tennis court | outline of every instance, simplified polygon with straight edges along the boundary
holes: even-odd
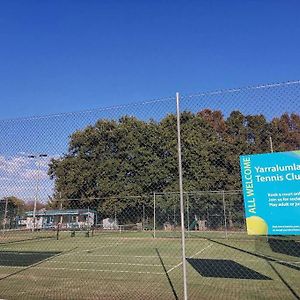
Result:
[[[150,232],[109,233],[105,234],[96,232],[93,236],[87,237],[85,232],[76,232],[75,237],[71,237],[70,232],[62,232],[58,241],[53,230],[51,237],[50,232],[24,232],[22,240],[17,234],[18,239],[3,242],[0,246],[0,283],[1,297],[7,299],[138,299],[182,299],[182,267],[180,238],[153,238]],[[212,232],[210,238],[207,232],[205,237],[188,238],[186,247],[187,263],[189,282],[189,298],[194,299],[209,299],[218,298],[221,294],[223,299],[296,299],[300,293],[299,275],[300,269],[299,258],[291,257],[286,254],[281,254],[282,261],[277,258],[257,253],[257,243],[254,239],[216,238]]]
[[[269,214],[269,203],[274,203],[280,177],[265,172],[266,184],[274,183],[267,201],[263,203],[258,192],[256,202],[249,187],[251,199],[245,202],[241,188],[240,155],[288,152],[295,158],[299,149],[299,114],[300,82],[296,81],[208,93],[180,96],[105,109],[1,122],[3,146],[1,154],[2,172],[0,208],[0,299],[219,299],[300,299],[300,247],[299,236],[263,236],[277,233],[267,231],[274,226],[261,216],[256,237],[246,234],[247,214],[244,204],[264,203]],[[275,231],[284,234],[297,232],[299,217],[292,221],[286,207],[298,208],[298,180],[295,193],[286,203],[287,186],[282,186],[282,200],[276,207],[280,230],[285,226],[293,231]],[[262,170],[277,169],[277,163],[271,158],[261,162]],[[296,176],[298,160],[288,164]],[[181,238],[183,231],[186,237],[184,248]],[[287,206],[288,201],[295,205]]]

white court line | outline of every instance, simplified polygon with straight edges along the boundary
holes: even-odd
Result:
[[[210,244],[196,253],[192,256],[188,257],[191,258],[192,258],[199,254],[203,252],[207,249],[211,247],[213,245],[212,243]],[[181,261],[180,263],[168,270],[167,273],[169,273],[183,264],[182,263]]]
[[[73,252],[72,251],[64,254],[65,253],[63,253],[58,256],[61,257],[75,254],[87,252],[87,253],[91,251],[95,251],[94,250],[106,248],[120,244],[122,243],[114,243],[112,244],[107,244],[103,246],[94,248],[87,249],[83,249]]]
[[[101,265],[120,265],[135,266],[152,267],[161,267],[161,264],[144,264],[126,263],[119,263],[111,262],[113,263],[100,262]],[[96,261],[90,262],[73,262],[55,261],[49,261],[46,263],[55,263],[72,264],[95,264],[100,263]],[[170,266],[172,265],[168,265],[166,266]]]
[[[165,275],[165,273],[159,272],[152,272],[140,271],[132,272],[134,271],[118,270],[112,270],[98,269],[94,269],[76,268],[61,268],[63,267],[57,268],[38,267],[33,268],[35,269],[44,270],[52,270],[57,271],[61,270],[72,271],[80,271],[95,272],[99,272],[118,273],[125,273],[142,274],[146,274],[161,275]]]
[[[106,257],[118,257],[135,258],[157,258],[157,255],[143,256],[135,256],[121,255],[117,255],[101,254],[86,254],[89,256]],[[164,258],[181,258],[181,256],[164,256]]]
[[[0,268],[8,268],[6,269],[13,268],[20,268],[24,269],[24,266],[2,266],[1,264]]]
[[[0,245],[6,247],[10,247],[15,244],[22,243],[34,243],[38,242],[47,241],[49,242],[53,240],[53,238],[51,237],[48,237],[44,238],[30,239],[20,240],[13,241],[12,239],[11,241],[7,240],[2,240],[0,241]]]
[[[300,264],[300,260],[299,262],[297,261],[291,261],[277,260],[273,258],[270,257],[269,259],[272,259],[271,262],[284,263],[291,264],[289,265],[296,264]],[[243,262],[257,262],[258,259],[265,260],[265,258],[258,258],[256,259],[242,259]],[[268,258],[267,256],[266,258]]]
[[[193,258],[197,255],[201,253],[205,250],[209,248],[214,244],[212,243],[210,244],[206,247],[196,253],[192,256],[188,257],[189,258]]]

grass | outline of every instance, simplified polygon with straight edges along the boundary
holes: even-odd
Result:
[[[18,238],[20,242],[13,243],[13,238],[9,239],[0,238],[0,298],[9,299],[164,299],[183,299],[182,281],[181,245],[180,240],[169,233],[157,232],[157,239],[152,238],[152,232],[95,233],[94,237],[86,237],[83,232],[76,232],[75,238],[66,232],[61,232],[60,239],[56,241],[55,232],[51,235],[41,236],[37,233],[25,233]],[[299,258],[289,257],[285,252],[282,256],[286,262],[291,260],[290,264],[284,265],[271,258],[270,248],[264,253],[257,253],[257,247],[255,239],[248,239],[240,233],[231,235],[226,239],[215,233],[207,233],[201,236],[194,233],[190,233],[191,238],[186,240],[186,255],[192,262],[201,263],[201,259],[226,260],[231,261],[262,275],[270,280],[230,278],[224,278],[230,271],[231,264],[226,265],[223,278],[219,276],[218,260],[210,266],[216,271],[210,270],[210,277],[201,274],[191,263],[187,263],[189,299],[300,299],[300,269]],[[26,260],[33,251],[42,258],[27,266],[16,266],[16,259],[14,255],[21,255]],[[1,265],[1,254],[5,257],[6,263]],[[54,253],[43,257],[43,253]],[[234,269],[234,273],[239,273],[239,269]],[[6,262],[11,258],[11,264]],[[224,269],[224,263],[219,265]],[[35,240],[28,240],[34,236]]]

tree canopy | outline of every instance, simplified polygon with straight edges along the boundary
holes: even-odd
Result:
[[[135,207],[150,200],[143,198],[128,198],[128,200],[118,201],[113,197],[125,197],[139,195],[148,195],[154,192],[178,191],[177,133],[176,116],[171,114],[158,121],[144,121],[131,116],[124,116],[117,120],[100,119],[96,123],[73,133],[70,137],[68,152],[62,157],[51,161],[49,171],[50,178],[55,180],[55,198],[81,199],[79,203],[92,203],[92,198],[98,198],[97,205],[100,212],[111,211],[117,204],[119,209],[129,207]],[[241,188],[239,161],[239,155],[244,154],[270,152],[270,136],[275,151],[295,150],[300,148],[300,118],[298,114],[285,114],[268,121],[264,115],[244,115],[238,111],[233,111],[226,119],[221,112],[206,109],[197,113],[185,111],[181,115],[183,172],[184,190],[188,191],[197,190],[232,190]]]

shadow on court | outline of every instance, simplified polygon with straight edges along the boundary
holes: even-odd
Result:
[[[19,267],[23,267],[16,271],[1,278],[0,277],[0,281],[4,280],[13,276],[21,273],[32,268],[41,264],[46,261],[50,260],[62,254],[66,254],[71,252],[78,248],[74,246],[74,248],[64,252],[43,252],[15,251],[0,251],[0,267],[2,262],[7,264],[5,265],[1,265],[3,266],[12,266],[13,258],[15,258],[17,262],[18,260],[19,262],[22,257],[26,262],[26,259],[28,259],[27,264],[28,265],[22,265]],[[25,253],[29,254],[30,253],[37,257],[38,258],[32,259],[31,261],[27,258],[32,257],[31,255],[30,255],[25,258],[26,257],[22,256]],[[17,258],[16,258],[16,254],[21,255]],[[11,263],[8,265],[7,263],[8,260]],[[8,258],[7,256],[12,255]],[[33,260],[35,261],[37,262],[33,262]],[[13,265],[16,266],[18,265]]]
[[[160,254],[158,249],[156,247],[155,249],[157,254],[164,271],[167,278],[169,284],[173,293],[175,299],[178,300],[178,297],[172,282],[170,278],[164,263],[162,258]]]
[[[296,257],[300,257],[300,242],[297,242],[293,240],[285,240],[281,239],[269,238],[268,241],[268,243],[273,252],[287,255]]]
[[[19,251],[1,251],[0,254],[0,266],[17,266],[24,267],[32,265],[49,258],[60,253],[61,252],[39,252]]]
[[[300,267],[295,265],[293,265],[287,262],[279,261],[277,260],[264,255],[245,250],[234,246],[228,245],[219,241],[211,239],[206,239],[217,244],[222,245],[229,248],[254,256],[258,258],[264,259],[270,266],[278,276],[281,280],[282,282],[287,288],[295,297],[296,299],[300,300],[300,298],[293,288],[290,286],[284,278],[275,268],[271,263],[276,263],[295,270],[300,271]]]
[[[264,280],[272,280],[272,279],[251,269],[231,260],[213,259],[203,259],[187,258],[187,260],[198,273],[204,277],[223,278],[245,279]]]

